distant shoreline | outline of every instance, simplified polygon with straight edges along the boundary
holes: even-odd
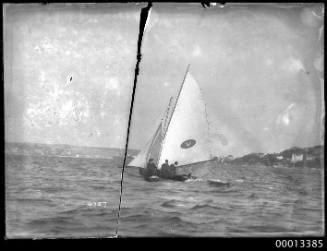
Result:
[[[321,168],[324,164],[324,145],[319,145],[317,146],[302,148],[296,147],[292,147],[278,153],[253,153],[247,154],[241,157],[234,157],[231,155],[220,157],[216,156],[217,164],[229,164],[239,166],[250,166],[293,167],[302,167],[307,166],[313,168]],[[51,145],[35,143],[13,143],[5,142],[5,154],[13,155],[43,157],[50,157],[78,159],[98,159],[111,160],[114,158],[123,158],[126,150],[118,148],[85,147],[80,147],[68,145]],[[129,149],[127,157],[130,159],[134,157],[138,154],[139,150]]]
[[[32,154],[14,153],[5,153],[5,155],[19,156],[30,157],[39,157],[56,158],[62,158],[79,159],[97,159],[112,160],[112,157],[104,157],[86,156],[77,156],[79,157],[74,156],[70,156],[52,155],[40,155]],[[117,157],[119,157],[118,155]]]

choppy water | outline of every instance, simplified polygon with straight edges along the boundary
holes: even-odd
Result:
[[[163,181],[150,183],[143,180],[135,169],[126,169],[124,180],[122,208],[120,214],[119,235],[124,236],[225,236],[318,235],[324,234],[323,193],[323,169],[300,168],[244,167],[228,166],[224,167],[207,169],[206,175],[201,179],[187,182]],[[113,236],[116,232],[121,170],[119,161],[52,157],[34,157],[6,155],[6,229],[8,237],[100,237]],[[229,182],[229,186],[214,186],[206,182],[207,177]]]

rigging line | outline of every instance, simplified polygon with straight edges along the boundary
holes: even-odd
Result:
[[[167,108],[164,114],[164,115],[161,120],[161,131],[160,129],[161,136],[162,136],[166,129],[167,118],[169,115],[170,108],[172,101],[173,97],[170,97],[169,103]],[[162,137],[162,139],[160,143],[160,147],[158,157],[157,155],[156,163],[155,163],[158,169],[158,167],[160,158],[160,154],[162,143],[164,139],[164,137]],[[157,135],[157,132],[156,133]]]
[[[165,140],[168,129],[173,116],[178,102],[179,100],[180,95],[185,81],[187,75],[190,67],[190,64],[188,64],[185,75],[184,76],[183,80],[181,85],[176,99],[175,102],[168,124],[164,134],[163,139],[161,143],[158,159],[160,160],[162,151],[163,144]],[[159,165],[159,163],[157,164]],[[157,167],[159,168],[159,166]]]
[[[167,123],[167,120],[169,116],[169,113],[173,99],[173,97],[170,97],[169,103],[167,108],[166,113],[164,117],[164,125],[163,130],[165,131]]]
[[[210,134],[210,124],[208,119],[207,106],[207,105],[204,99],[201,88],[200,89],[201,97],[203,101],[205,108],[205,114],[207,125],[207,130],[208,128],[207,135],[207,143],[209,142]],[[212,155],[212,148],[209,143],[208,146],[210,155]]]
[[[188,64],[185,75],[184,76],[183,80],[178,93],[175,103],[173,108],[172,113],[169,120],[166,131],[165,130],[164,139],[166,135],[171,121],[175,111],[177,104],[179,100],[180,95],[185,81],[187,75],[190,67],[190,64]]]
[[[157,129],[156,130],[154,135],[151,141],[151,143],[149,149],[151,149],[154,143],[157,138],[159,130],[160,132],[162,127],[162,123],[161,121]],[[148,151],[146,158],[146,162],[147,164],[149,159],[150,153],[150,151]]]
[[[152,136],[147,144],[149,144],[149,148],[146,154],[146,163],[148,162],[149,150],[152,146],[155,140],[157,135],[158,135],[159,127],[160,129],[161,134],[164,127],[163,125],[165,121],[163,120],[167,118],[168,113],[171,100],[170,99],[169,105],[165,112],[164,112],[162,117],[161,118],[157,128],[155,132],[154,130],[154,134],[150,134],[154,136]]]
[[[146,7],[141,9],[140,18],[139,34],[138,39],[137,55],[137,59],[134,76],[133,89],[131,100],[129,116],[127,131],[125,147],[125,151],[122,169],[121,175],[120,190],[119,203],[117,217],[116,237],[118,237],[119,225],[120,213],[122,197],[123,189],[123,185],[124,173],[127,157],[128,146],[130,130],[131,121],[133,109],[135,93],[137,84],[137,77],[139,73],[139,64],[141,60],[141,48],[143,35],[150,10],[151,10],[152,4],[150,1]]]

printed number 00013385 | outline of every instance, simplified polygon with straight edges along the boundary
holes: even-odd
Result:
[[[301,239],[299,240],[276,240],[275,242],[275,246],[278,248],[322,248],[323,246],[323,240],[319,240],[309,239],[305,240]]]

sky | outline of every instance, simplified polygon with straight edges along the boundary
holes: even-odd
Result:
[[[16,6],[7,6],[7,13],[5,17],[5,102],[5,135],[7,141],[22,142],[35,142],[53,144],[64,144],[92,146],[123,147],[125,142],[136,57],[140,7],[134,5],[93,5],[51,5],[47,7],[36,5],[27,9],[26,5]]]
[[[171,96],[175,96],[184,76],[187,65],[191,64],[190,71],[200,87],[207,107],[213,154],[238,156],[251,152],[277,152],[293,146],[303,147],[323,144],[324,90],[323,32],[324,10],[322,4],[227,4],[223,9],[218,5],[206,10],[199,4],[154,3],[150,13],[143,38],[140,70],[136,89],[129,143],[130,148],[141,149],[153,134],[167,106]],[[125,144],[136,57],[140,10],[144,6],[132,4],[82,5],[30,6],[6,6],[4,27],[5,95],[5,141],[50,143],[123,148]]]

